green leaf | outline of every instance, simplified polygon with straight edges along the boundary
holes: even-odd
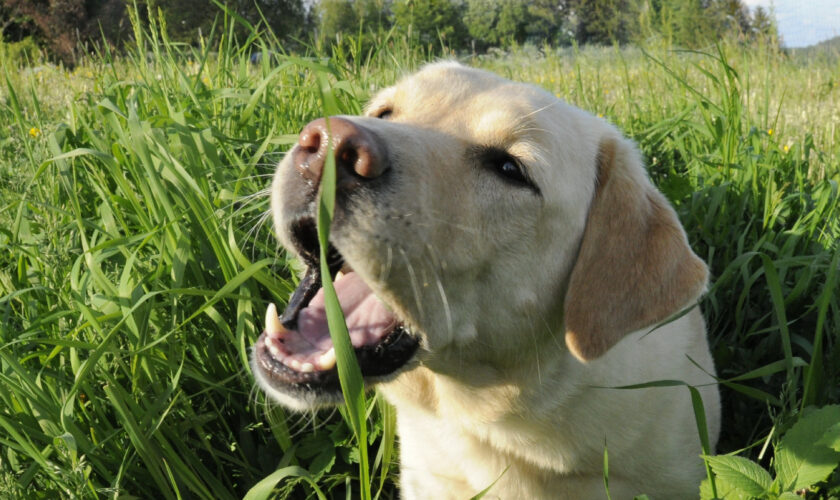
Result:
[[[828,447],[836,451],[840,452],[840,421],[838,423],[829,428],[823,436],[817,443],[818,446],[823,445]]]
[[[249,490],[242,500],[265,500],[269,498],[276,484],[281,480],[287,477],[300,477],[309,482],[318,498],[322,500],[326,498],[314,481],[308,471],[298,466],[288,466],[274,472],[260,481]]]
[[[708,461],[718,480],[726,481],[734,488],[752,497],[762,497],[772,485],[772,478],[768,472],[757,464],[743,457],[721,455],[708,457]]]
[[[803,497],[791,491],[787,491],[780,494],[777,498],[777,500],[802,500]]]
[[[700,486],[700,500],[716,500],[720,499],[725,500],[753,500],[753,497],[745,493],[728,482],[720,478],[716,478],[715,485],[717,494],[713,493],[709,479],[704,479]]]
[[[796,490],[810,486],[825,479],[840,463],[840,452],[825,445],[818,445],[822,438],[840,422],[840,405],[830,405],[803,415],[783,436],[775,451],[775,469],[782,485],[783,491]]]
[[[330,447],[328,448],[324,448],[313,460],[309,467],[314,478],[319,479],[331,470],[336,460],[336,453],[334,448]]]

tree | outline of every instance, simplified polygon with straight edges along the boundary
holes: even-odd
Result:
[[[538,43],[546,42],[554,44],[568,43],[571,38],[569,33],[564,32],[570,11],[569,6],[569,0],[536,0],[527,3],[529,18],[528,26],[526,28],[528,39]]]
[[[467,30],[462,20],[465,9],[463,3],[447,0],[396,0],[393,9],[394,23],[398,30],[404,33],[411,33],[412,40],[435,47],[440,38],[449,48],[456,49],[466,48]]]
[[[712,18],[705,12],[700,0],[670,0],[669,4],[673,12],[673,28],[674,38],[673,43],[690,48],[698,48],[708,43],[715,36],[715,25]]]
[[[73,66],[77,58],[77,47],[79,42],[101,41],[103,32],[107,41],[115,44],[128,30],[128,24],[125,12],[124,0],[0,0],[0,12],[7,16],[2,22],[4,39],[7,35],[13,40],[28,36],[32,36],[54,56],[68,66]]]
[[[738,36],[748,35],[751,30],[751,23],[749,11],[741,0],[713,0],[706,9],[715,24],[714,30],[717,34],[724,35],[728,34]]]
[[[464,22],[471,37],[479,50],[483,50],[489,46],[495,45],[498,41],[497,35],[495,29],[498,13],[497,9],[498,5],[497,0],[468,0],[467,7],[464,18]]]
[[[315,16],[317,20],[319,37],[326,40],[333,39],[340,33],[356,34],[361,27],[365,32],[376,32],[380,30],[389,28],[390,0],[321,0],[314,6]]]
[[[776,45],[779,43],[776,25],[772,16],[768,11],[761,6],[758,6],[753,13],[751,25],[751,30],[753,38],[763,38]]]
[[[527,33],[526,29],[530,20],[529,12],[524,3],[517,0],[501,0],[496,29],[500,41],[523,43]]]
[[[303,6],[302,0],[219,0],[224,6],[253,25],[262,24],[273,31],[279,40],[289,42],[303,34],[307,26],[306,12]],[[167,23],[168,34],[173,40],[194,43],[198,38],[200,32],[204,37],[210,33],[214,20],[221,17],[222,11],[214,4],[206,0],[146,0],[151,8],[153,16],[158,8],[163,13]],[[243,37],[248,35],[246,27],[236,24],[236,32]]]
[[[528,29],[532,22],[533,17],[529,8],[525,3],[517,0],[468,0],[464,21],[469,32],[479,49],[483,49],[489,46],[504,46],[513,43],[523,43],[528,35]]]
[[[641,17],[645,22],[649,19],[662,36],[671,44],[694,48],[702,47],[712,43],[722,37],[733,36],[744,40],[749,38],[753,30],[749,12],[741,0],[648,0],[645,14]],[[648,26],[644,26],[643,30],[649,31]]]
[[[636,3],[632,0],[576,0],[574,7],[577,23],[575,32],[577,41],[582,44],[589,43],[601,44],[624,43],[631,39],[635,19],[638,17],[635,13],[637,9]]]
[[[316,13],[318,20],[318,35],[321,40],[332,40],[342,33],[354,33],[358,28],[359,24],[359,20],[352,1],[350,0],[321,0],[316,7]]]
[[[375,31],[381,28],[386,29],[390,27],[389,19],[391,15],[392,0],[353,0],[353,6],[359,20],[369,29]]]

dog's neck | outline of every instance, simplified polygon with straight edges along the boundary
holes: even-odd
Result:
[[[580,372],[586,368],[567,351],[561,339],[547,338],[540,339],[534,338],[533,346],[501,360],[497,358],[483,359],[475,354],[476,350],[465,347],[453,348],[437,354],[432,360],[398,376],[395,380],[380,386],[386,398],[397,406],[410,405],[421,411],[443,417],[449,414],[473,415],[477,421],[498,421],[514,415],[523,409],[544,405],[543,395],[546,386],[568,385],[561,393],[573,396],[576,392],[571,381],[580,380]],[[550,414],[552,409],[546,408],[546,415]]]

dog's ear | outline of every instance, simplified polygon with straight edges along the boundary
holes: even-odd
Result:
[[[705,263],[694,254],[688,244],[686,235],[673,209],[663,195],[652,186],[643,169],[639,153],[627,140],[616,136],[603,139],[600,145],[597,160],[597,183],[578,257],[572,271],[564,302],[566,342],[572,353],[582,361],[592,360],[602,355],[628,333],[664,320],[697,299],[705,290],[708,273]]]

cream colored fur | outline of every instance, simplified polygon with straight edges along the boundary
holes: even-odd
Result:
[[[718,439],[719,397],[713,379],[691,361],[714,373],[701,312],[696,308],[648,334],[651,326],[695,304],[706,285],[706,266],[692,253],[673,210],[648,179],[636,148],[609,123],[559,100],[543,90],[449,62],[427,66],[374,97],[364,117],[345,117],[372,131],[386,145],[392,176],[380,193],[355,199],[330,237],[350,265],[422,340],[422,350],[413,367],[378,388],[397,409],[401,462],[401,488],[403,499],[467,499],[499,479],[485,498],[526,499],[604,499],[603,453],[608,448],[611,498],[628,499],[642,492],[659,499],[696,498],[704,471],[689,391],[682,387],[618,390],[611,387],[668,379],[698,385],[704,401],[711,440]],[[468,160],[475,145],[493,145],[520,159],[540,193],[505,182],[487,168]],[[282,189],[275,185],[272,202],[275,212],[283,211]],[[384,109],[392,111],[386,120],[376,118]]]

